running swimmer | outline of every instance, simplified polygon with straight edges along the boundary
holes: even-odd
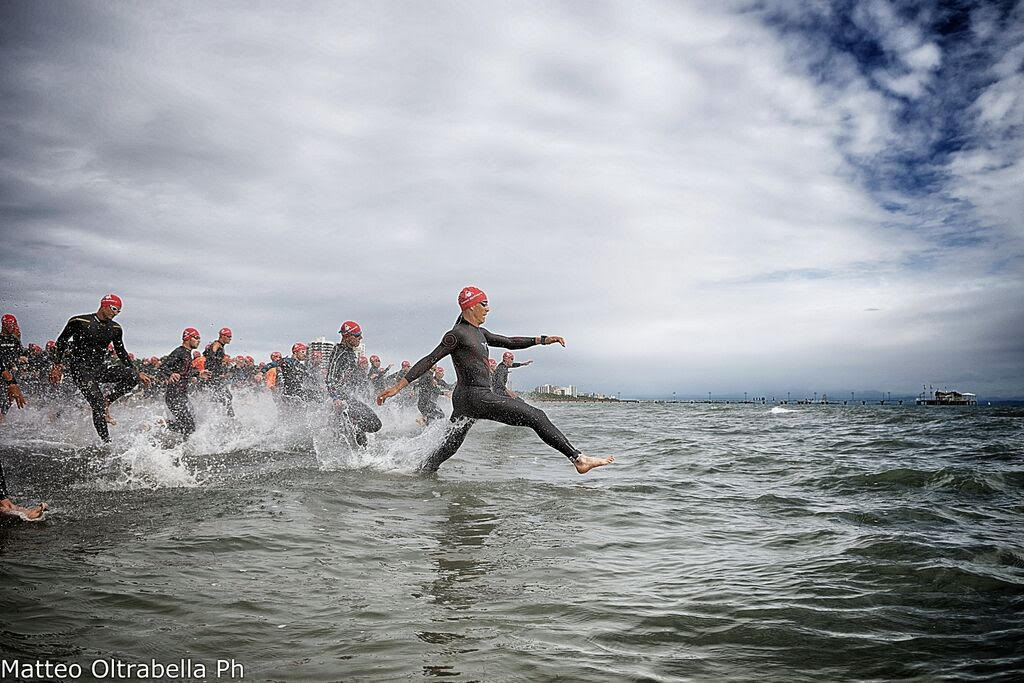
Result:
[[[307,345],[297,341],[292,347],[292,356],[284,358],[271,363],[268,367],[275,370],[277,384],[281,389],[281,394],[288,404],[293,405],[316,399],[321,395],[316,389],[316,381],[309,373],[305,364],[307,356]]]
[[[59,384],[63,371],[63,363],[68,362],[74,383],[80,390],[91,408],[94,427],[102,441],[110,442],[107,424],[109,419],[108,406],[131,391],[140,381],[147,387],[151,380],[147,374],[135,371],[123,343],[122,327],[112,319],[119,314],[122,307],[121,298],[114,294],[108,294],[101,300],[98,312],[71,317],[56,341],[54,357],[55,363],[51,371],[50,383]],[[110,344],[122,365],[115,366],[107,364],[107,348]],[[100,384],[115,384],[114,389],[106,395],[101,391]]]
[[[508,374],[509,369],[530,365],[534,361],[530,360],[520,363],[514,362],[514,354],[511,352],[504,352],[502,363],[496,364],[492,371],[491,384],[492,390],[499,395],[506,395],[514,399],[519,398],[517,394],[511,391],[507,388]]]
[[[0,365],[6,385],[0,396],[0,423],[2,423],[12,404],[16,404],[20,410],[26,403],[18,381],[18,371],[19,363],[26,359],[27,350],[21,346],[20,330],[16,317],[11,314],[4,314],[0,326]]]
[[[214,398],[225,407],[228,417],[234,417],[232,402],[233,398],[228,383],[228,371],[224,363],[226,345],[232,341],[232,332],[229,328],[225,327],[220,330],[218,338],[206,347],[203,354],[205,361],[202,368],[209,372],[210,384]]]
[[[203,379],[210,379],[209,371],[199,371],[193,366],[191,352],[199,346],[200,334],[197,329],[190,327],[182,332],[182,344],[171,352],[163,361],[157,376],[166,382],[165,402],[175,419],[167,424],[168,429],[179,432],[186,441],[195,430],[195,419],[188,402],[187,392],[191,378],[197,375]]]
[[[487,419],[514,426],[529,426],[550,446],[563,453],[581,474],[614,461],[614,457],[598,458],[584,455],[552,424],[543,411],[508,396],[499,396],[492,391],[488,366],[488,345],[511,349],[524,349],[535,345],[566,344],[561,336],[507,337],[494,334],[481,327],[489,311],[486,293],[475,287],[465,287],[457,299],[462,312],[451,331],[446,333],[435,350],[417,362],[403,379],[377,396],[378,404],[382,404],[417,379],[443,358],[450,355],[456,370],[457,381],[453,394],[453,412],[450,426],[442,443],[423,465],[423,470],[434,471],[457,451],[476,419]]]
[[[376,433],[383,427],[380,419],[371,408],[356,397],[366,388],[366,371],[360,369],[355,350],[361,343],[362,339],[361,327],[354,321],[346,321],[340,326],[341,341],[332,348],[326,380],[328,390],[334,401],[336,411],[341,412],[347,411],[348,417],[357,430],[355,439],[360,446],[366,445],[366,432]]]
[[[425,373],[416,383],[418,390],[418,408],[422,417],[418,419],[419,426],[424,426],[436,419],[442,419],[446,416],[436,402],[438,397],[447,392],[453,387],[443,380],[444,368],[440,366],[435,366],[432,373]]]
[[[378,392],[384,390],[389,385],[387,381],[387,374],[391,367],[391,365],[382,368],[380,356],[372,355],[369,358],[369,368],[367,378],[374,391]]]
[[[8,400],[7,405],[16,405],[19,410],[24,408],[26,401],[20,389],[15,374],[15,368],[23,350],[20,344],[20,333],[15,316],[7,314],[2,317],[2,334],[0,340],[0,374],[6,385],[2,395]],[[23,507],[14,503],[8,492],[2,462],[0,462],[0,513],[20,516],[32,521],[41,518],[48,506],[44,503],[34,508]]]

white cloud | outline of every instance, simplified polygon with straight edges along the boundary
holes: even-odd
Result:
[[[985,310],[987,272],[998,257],[985,245],[949,253],[934,241],[941,227],[932,202],[905,198],[912,210],[896,212],[881,206],[850,160],[880,159],[902,138],[895,103],[862,75],[852,58],[835,56],[825,83],[801,67],[790,43],[752,15],[704,5],[478,5],[311,5],[303,9],[221,4],[179,7],[155,4],[87,6],[104,17],[87,31],[68,26],[28,57],[15,53],[4,87],[20,105],[0,108],[18,143],[0,166],[4,185],[33,200],[33,219],[4,212],[18,233],[3,262],[29,337],[53,337],[65,319],[111,288],[125,296],[128,337],[146,354],[169,351],[183,325],[234,327],[237,347],[258,355],[310,336],[333,336],[340,319],[360,319],[375,350],[411,358],[430,349],[455,315],[454,294],[470,281],[487,289],[495,306],[494,328],[512,333],[561,332],[572,337],[571,351],[557,360],[581,384],[603,382],[606,367],[623,359],[623,329],[646,365],[690,369],[698,358],[705,376],[813,379],[799,359],[816,356],[815,373],[828,373],[826,348],[844,348],[861,370],[842,375],[880,381],[906,359],[901,344],[919,344],[953,329],[975,344],[984,332],[957,327],[962,316]],[[922,98],[946,57],[919,27],[900,21],[886,3],[873,3],[858,16],[898,58],[896,69],[877,75],[892,92]],[[956,193],[976,205],[978,215],[1012,222],[1014,165],[977,149],[955,158]],[[1020,108],[1006,79],[977,101],[978,124],[1007,126]],[[975,296],[949,307],[917,265],[927,258],[938,271],[952,265]],[[659,387],[654,370],[631,386]],[[898,344],[856,343],[886,335]]]

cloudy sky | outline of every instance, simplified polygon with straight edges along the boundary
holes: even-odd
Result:
[[[55,338],[70,315],[94,310],[108,290],[123,296],[126,346],[137,354],[165,354],[178,343],[182,327],[196,325],[208,341],[223,324],[235,329],[234,352],[260,356],[321,335],[333,340],[341,320],[362,323],[369,349],[394,362],[429,352],[457,315],[456,294],[467,283],[486,289],[493,308],[487,327],[506,334],[562,334],[570,345],[519,353],[538,362],[514,377],[515,386],[573,382],[582,389],[644,396],[869,390],[917,392],[923,382],[999,397],[1024,393],[1024,2],[550,2],[5,2],[0,3],[0,280],[3,311],[18,315],[26,342]]]

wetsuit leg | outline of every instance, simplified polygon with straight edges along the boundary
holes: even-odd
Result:
[[[428,423],[436,419],[442,419],[445,417],[444,413],[435,403],[428,401],[419,401],[418,408],[421,414]]]
[[[167,425],[170,430],[180,432],[184,439],[188,439],[191,434],[195,431],[195,424],[194,417],[189,406],[186,393],[178,391],[168,391],[165,396],[165,403],[176,419]]]
[[[572,445],[567,438],[550,420],[543,411],[528,404],[523,401],[506,396],[500,396],[492,392],[479,391],[470,393],[467,397],[467,413],[476,419],[488,419],[512,426],[524,426],[532,428],[544,442],[565,455],[574,463],[581,452]]]
[[[442,463],[454,455],[461,446],[475,421],[464,416],[457,417],[454,413],[441,445],[420,465],[420,470],[426,472],[437,471]]]
[[[107,402],[112,403],[122,397],[131,392],[134,387],[139,383],[137,376],[130,369],[120,366],[105,368],[99,373],[98,381],[102,383],[111,384],[116,384],[111,392],[105,396]]]
[[[106,421],[106,408],[104,398],[98,382],[99,372],[88,368],[72,369],[72,379],[83,395],[90,407],[95,430],[103,442],[109,442],[110,438]]]
[[[349,418],[359,431],[374,433],[379,431],[382,427],[382,423],[380,419],[369,406],[355,399],[347,398],[346,402]]]

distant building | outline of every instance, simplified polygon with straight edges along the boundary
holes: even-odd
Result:
[[[573,397],[577,397],[577,389],[574,385],[564,386],[559,386],[548,384],[536,386],[533,393],[544,395],[551,395]]]

